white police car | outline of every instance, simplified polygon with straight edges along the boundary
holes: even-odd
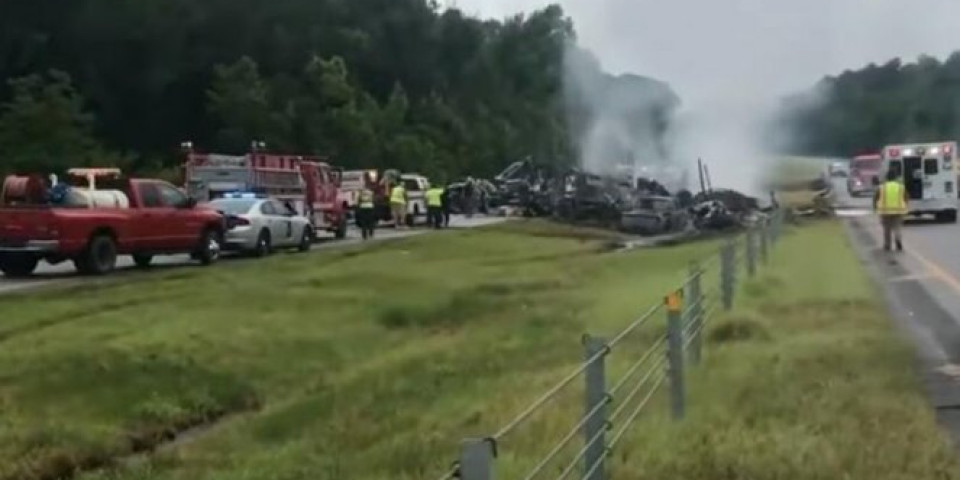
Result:
[[[222,197],[209,202],[209,206],[221,212],[226,217],[226,231],[224,236],[223,249],[228,250],[253,253],[258,256],[266,256],[278,248],[296,248],[301,251],[309,251],[314,240],[314,228],[309,219],[297,213],[292,206],[277,199],[253,193],[228,193]]]

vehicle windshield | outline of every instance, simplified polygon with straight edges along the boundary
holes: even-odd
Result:
[[[250,210],[257,201],[258,200],[244,199],[218,199],[210,202],[210,205],[218,210],[227,214],[236,215],[244,214],[250,211]]]
[[[853,162],[852,169],[860,171],[877,171],[881,169],[882,165],[882,159],[860,159]]]

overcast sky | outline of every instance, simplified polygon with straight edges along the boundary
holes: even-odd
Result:
[[[468,13],[497,18],[559,2],[574,21],[581,43],[595,52],[608,70],[615,72],[627,71],[656,77],[669,82],[685,97],[738,89],[774,94],[806,87],[824,75],[898,57],[912,59],[923,52],[944,58],[954,49],[960,49],[960,0],[558,0],[554,2],[539,0],[449,0]]]

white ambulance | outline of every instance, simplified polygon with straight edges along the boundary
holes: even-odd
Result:
[[[938,221],[953,223],[957,221],[958,198],[957,187],[957,175],[955,169],[957,154],[957,142],[940,142],[935,143],[892,145],[884,148],[882,153],[884,166],[883,175],[890,171],[895,171],[904,184],[908,197],[909,214],[914,216],[927,215],[934,215]],[[881,185],[885,180],[885,176],[879,179]]]

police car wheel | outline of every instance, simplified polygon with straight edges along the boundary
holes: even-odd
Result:
[[[270,234],[265,230],[260,233],[258,237],[255,251],[255,255],[259,257],[263,257],[269,255],[272,250]]]
[[[312,246],[313,240],[313,236],[311,233],[311,229],[309,226],[304,228],[298,248],[299,252],[306,252],[310,250]]]

